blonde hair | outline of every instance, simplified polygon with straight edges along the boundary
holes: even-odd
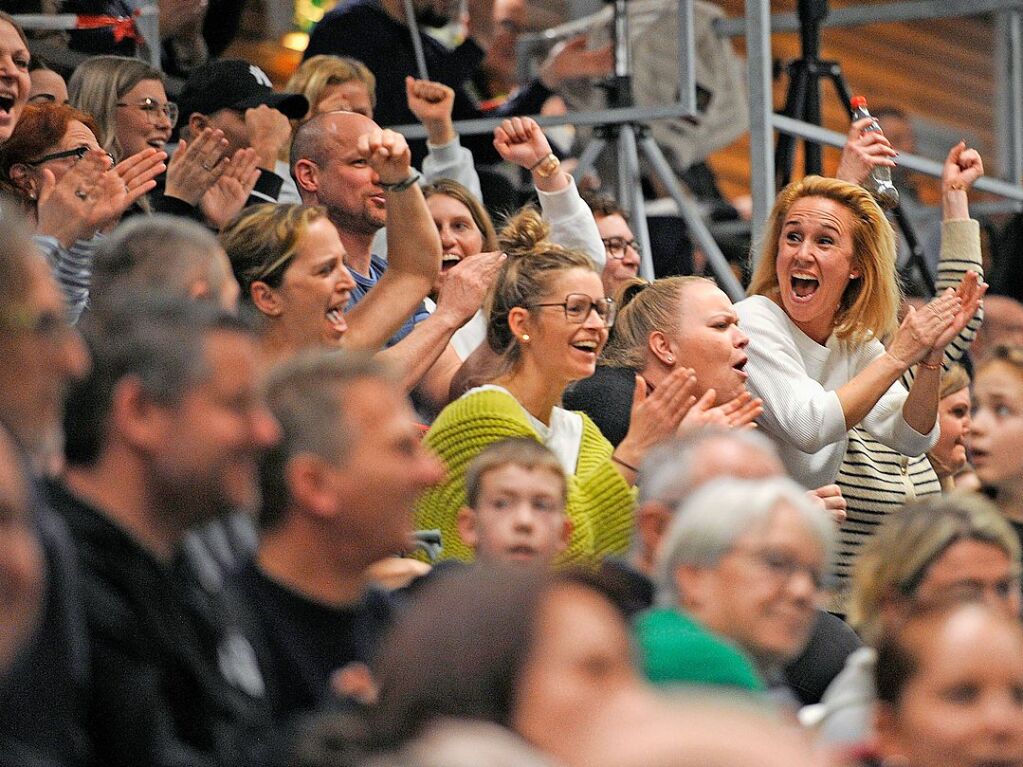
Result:
[[[117,103],[131,90],[142,81],[155,80],[165,85],[164,74],[138,59],[116,56],[96,56],[85,61],[76,68],[68,83],[69,102],[73,106],[93,116],[97,125],[97,138],[100,145],[118,161],[124,159],[124,150],[117,140]]]
[[[780,294],[776,267],[779,240],[789,210],[797,200],[809,197],[825,198],[844,206],[851,213],[852,221],[853,265],[861,271],[860,277],[849,282],[834,320],[833,333],[840,339],[861,342],[871,337],[880,339],[895,329],[901,293],[896,270],[896,252],[894,231],[870,193],[859,186],[835,179],[808,176],[788,185],[779,195],[770,216],[762,245],[763,253],[752,277],[747,295],[761,295],[773,298]]]
[[[991,502],[976,494],[954,493],[949,495],[932,496],[906,506],[899,512],[889,517],[877,533],[865,544],[854,565],[847,620],[868,644],[876,642],[884,628],[881,624],[882,607],[892,599],[912,599],[935,561],[951,546],[960,540],[974,540],[990,544],[1004,551],[1010,557],[1016,576],[1020,570],[1020,543],[1015,533]]]
[[[970,386],[971,380],[969,374],[963,366],[955,363],[942,373],[940,381],[939,399],[943,399]]]
[[[310,106],[306,119],[314,115],[317,105],[328,87],[356,80],[365,84],[368,90],[371,106],[376,107],[376,78],[365,64],[352,58],[321,54],[309,58],[300,65],[284,87],[284,92],[301,94],[306,96]]]
[[[690,285],[701,282],[713,284],[709,279],[696,276],[678,276],[659,279],[649,283],[635,277],[622,285],[616,297],[619,308],[614,327],[602,356],[602,364],[612,367],[642,370],[648,362],[648,340],[651,333],[657,331],[676,337],[682,333],[681,318],[684,290]]]
[[[518,466],[530,470],[544,469],[557,477],[561,480],[561,504],[567,503],[567,481],[563,467],[553,452],[543,444],[529,437],[506,439],[489,445],[470,462],[466,471],[466,504],[473,509],[477,508],[484,478],[488,472],[510,465]]]
[[[583,252],[562,247],[549,240],[550,228],[534,208],[525,208],[507,221],[498,238],[500,247],[508,256],[491,289],[485,305],[485,312],[488,319],[487,340],[492,350],[502,356],[505,369],[513,368],[521,356],[519,341],[512,332],[508,320],[509,312],[516,307],[527,307],[550,290],[553,282],[560,273],[573,269],[584,269],[595,272],[592,262]]]
[[[316,206],[265,203],[246,208],[222,230],[219,239],[231,263],[232,269],[241,287],[242,299],[251,303],[251,287],[254,282],[263,282],[273,288],[280,287],[283,276],[295,255],[311,224],[327,215],[324,208]]]
[[[986,367],[997,362],[1001,362],[1015,368],[1017,373],[1023,376],[1023,345],[1013,344],[998,344],[992,348],[990,352],[986,354],[977,367],[977,375]]]

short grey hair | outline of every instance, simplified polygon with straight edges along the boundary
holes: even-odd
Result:
[[[688,565],[704,568],[714,567],[727,554],[734,549],[740,538],[765,526],[781,504],[793,507],[824,551],[826,566],[830,567],[835,547],[835,525],[829,514],[811,499],[799,484],[786,476],[761,480],[743,480],[728,478],[714,480],[693,493],[676,512],[660,549],[655,568],[655,582],[659,604],[680,605],[683,596],[679,591],[674,574],[679,566]]]
[[[263,502],[259,517],[260,528],[266,530],[276,527],[283,519],[290,501],[290,495],[285,474],[288,462],[297,454],[308,453],[339,465],[343,464],[359,438],[345,412],[351,407],[345,400],[344,389],[360,380],[372,379],[397,382],[397,377],[392,368],[367,353],[347,352],[326,352],[318,350],[301,354],[278,366],[270,373],[265,388],[268,407],[281,427],[281,438],[276,446],[265,453],[260,468],[260,479]]]
[[[141,297],[157,293],[189,298],[193,282],[198,275],[205,279],[212,295],[218,294],[225,280],[234,279],[216,256],[222,249],[215,236],[202,225],[185,218],[163,214],[135,216],[122,224],[108,237],[104,238],[96,250],[90,300],[95,308],[121,299],[128,294]]]
[[[639,504],[654,501],[676,507],[693,489],[694,469],[698,464],[708,445],[715,442],[731,442],[761,453],[781,464],[776,446],[768,437],[757,431],[727,429],[710,427],[661,443],[650,450],[641,465],[636,484],[639,490]]]

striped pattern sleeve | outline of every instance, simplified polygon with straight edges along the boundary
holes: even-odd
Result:
[[[956,288],[968,270],[976,271],[982,279],[984,275],[980,243],[979,224],[975,219],[942,221],[941,247],[936,282],[936,289],[939,293],[950,287]],[[946,348],[942,364],[946,370],[961,360],[970,346],[983,321],[984,310],[982,305],[975,315],[961,332]],[[902,380],[907,389],[911,386],[915,373],[914,369],[905,373]]]
[[[72,324],[76,323],[87,305],[92,274],[94,254],[98,238],[77,241],[66,249],[53,237],[37,235],[32,238],[51,266],[54,275],[64,294],[67,305],[69,320]]]

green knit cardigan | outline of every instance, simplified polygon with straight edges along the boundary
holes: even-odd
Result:
[[[444,461],[448,473],[445,482],[424,495],[417,506],[417,524],[420,529],[437,529],[441,531],[445,557],[471,561],[474,551],[460,539],[456,521],[459,510],[466,502],[465,481],[466,469],[471,460],[490,444],[507,438],[526,437],[542,441],[521,405],[512,395],[499,390],[487,389],[466,395],[448,405],[440,414],[424,437],[424,443]],[[635,493],[611,462],[612,446],[587,415],[581,413],[584,423],[576,472],[568,477],[568,515],[573,525],[569,547],[560,561],[567,563],[591,563],[627,550],[632,530]]]

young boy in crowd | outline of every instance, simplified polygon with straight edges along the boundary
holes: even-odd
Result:
[[[495,443],[482,452],[469,466],[466,479],[467,505],[461,509],[458,518],[459,533],[465,543],[475,549],[477,559],[484,564],[505,564],[549,566],[568,545],[572,524],[566,514],[567,480],[559,461],[547,447],[529,438],[516,438]]]

